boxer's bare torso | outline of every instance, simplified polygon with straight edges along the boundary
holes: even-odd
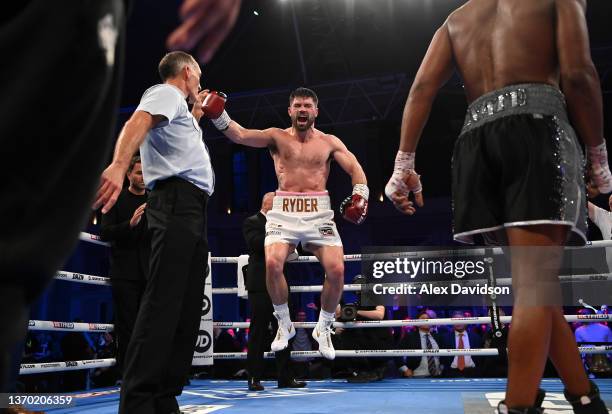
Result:
[[[315,100],[311,97],[296,96],[291,99],[288,111],[291,119],[291,127],[286,129],[270,128],[263,130],[245,129],[233,120],[223,133],[233,141],[240,144],[260,148],[268,148],[273,158],[278,181],[278,190],[292,192],[316,192],[325,191],[330,169],[331,160],[335,160],[338,164],[351,177],[352,185],[368,183],[365,174],[356,158],[339,138],[316,129],[314,125],[318,112]]]
[[[293,192],[304,192],[325,191],[333,153],[337,148],[338,138],[324,133],[314,128],[310,129],[302,139],[292,127],[287,129],[271,129],[271,135],[274,142],[268,146],[273,159],[278,182],[279,190]]]
[[[555,24],[556,0],[471,0],[450,15],[446,23],[456,65],[464,81],[466,94],[469,102],[488,92],[510,85],[520,83],[544,83],[558,86],[559,78]]]

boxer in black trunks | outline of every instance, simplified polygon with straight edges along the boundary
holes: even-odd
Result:
[[[456,144],[453,161],[453,198],[455,239],[468,242],[478,233],[489,243],[510,245],[515,303],[509,345],[509,374],[506,398],[499,406],[499,413],[541,413],[542,394],[537,390],[547,357],[551,358],[566,387],[566,395],[576,413],[607,413],[596,386],[588,381],[573,337],[560,307],[558,275],[563,246],[571,238],[584,242],[586,200],[582,175],[583,159],[572,125],[586,146],[590,177],[601,192],[611,192],[612,183],[603,136],[602,100],[598,76],[590,57],[585,15],[586,0],[471,0],[452,13],[435,35],[414,81],[404,111],[400,145],[393,174],[385,190],[397,209],[406,214],[414,214],[416,208],[407,196],[413,191],[417,207],[423,205],[421,182],[414,166],[416,146],[438,90],[450,77],[456,67],[463,79],[467,98],[470,103],[462,133]]]

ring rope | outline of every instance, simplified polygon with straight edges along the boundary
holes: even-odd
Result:
[[[28,363],[21,364],[19,375],[49,372],[67,371],[97,368],[108,367],[115,365],[116,361],[113,357],[106,359],[83,360],[73,361],[54,362],[42,363],[36,363],[32,364]]]
[[[612,247],[612,240],[598,240],[596,241],[587,241],[584,246],[566,246],[566,248],[572,250],[588,248]],[[78,238],[82,241],[105,246],[110,246],[109,243],[101,241],[100,236],[91,233],[81,232]],[[493,252],[493,254],[498,255],[503,254],[503,249],[499,247],[491,248],[483,248],[469,249],[470,255],[485,255],[485,250],[489,250],[487,253]],[[438,251],[405,252],[401,255],[414,255],[417,253],[426,253],[428,258],[430,254],[437,252],[445,254],[451,253],[456,255],[459,250],[440,250]],[[237,257],[212,257],[213,263],[237,263]],[[304,256],[294,260],[297,262],[314,262],[319,261],[313,256]],[[361,260],[362,254],[344,255],[346,261]],[[398,257],[396,252],[393,257]],[[418,256],[422,258],[427,256]]]
[[[79,273],[73,272],[62,271],[58,271],[53,279],[73,282],[89,284],[98,285],[110,286],[110,278]]]
[[[476,355],[481,356],[499,356],[499,351],[495,348],[487,349],[446,349],[424,350],[403,349],[381,350],[335,350],[336,357],[350,357],[354,358],[373,357],[420,357],[429,355],[444,356]],[[115,359],[114,358],[104,359],[73,361],[56,362],[32,364],[21,364],[20,375],[48,372],[54,372],[109,367],[115,365]],[[579,352],[583,354],[604,354],[612,351],[612,345],[607,346],[586,346],[578,347]],[[214,353],[212,358],[221,360],[234,359],[246,359],[248,353],[244,352],[237,352],[233,353]],[[314,358],[321,358],[319,351],[291,351],[291,359]],[[265,352],[263,357],[269,359],[275,357],[274,352]]]
[[[110,278],[73,272],[63,271],[58,271],[54,278],[58,280],[97,285],[110,286]],[[594,281],[599,282],[612,280],[612,273],[594,273],[596,274],[574,275],[560,275],[559,280],[563,283],[567,283],[577,281]],[[323,285],[299,285],[290,287],[292,293],[322,292]],[[238,294],[238,287],[225,287],[223,288],[212,288],[212,294]],[[461,282],[467,286],[480,284],[479,283],[486,282],[486,279],[461,279]],[[363,289],[363,285],[357,284],[347,284],[342,288],[346,291],[359,291]],[[496,283],[500,286],[511,286],[512,280],[509,276],[508,278],[498,278]],[[449,281],[427,282],[434,285],[447,285]],[[399,286],[401,283],[381,283],[380,286]],[[405,282],[401,285],[419,285],[423,282]]]
[[[114,330],[114,324],[90,323],[69,322],[57,321],[30,320],[28,326],[28,330],[33,331],[61,331],[84,332],[109,332]]]
[[[102,241],[100,236],[94,234],[83,232],[81,232],[79,236],[79,240],[87,242],[94,244],[110,247],[110,243]]]
[[[367,328],[390,327],[418,326],[429,325],[470,325],[491,324],[490,317],[485,317],[448,318],[428,319],[402,320],[376,320],[345,322],[334,322],[333,326],[339,328]],[[612,314],[599,314],[597,315],[564,315],[567,322],[597,323],[604,321],[612,321]],[[250,322],[214,322],[212,327],[221,328],[237,328],[244,329],[250,327]],[[314,328],[317,322],[293,322],[294,328]],[[502,323],[511,323],[512,316],[503,316],[500,318]]]
[[[397,327],[413,326],[434,325],[467,325],[490,324],[491,321],[489,317],[472,317],[468,318],[450,318],[428,319],[406,320],[380,320],[364,321],[342,322],[334,322],[332,327],[345,329],[360,328]],[[35,331],[62,331],[85,332],[111,332],[114,328],[114,324],[68,322],[56,321],[30,320],[28,330]],[[596,315],[565,315],[566,322],[596,323],[606,321],[612,321],[612,315],[602,314]],[[213,322],[213,327],[218,328],[233,328],[244,329],[249,328],[251,322],[221,322]],[[303,328],[310,329],[316,327],[316,322],[293,322],[294,328]],[[499,319],[504,323],[511,323],[512,316],[504,316]]]
[[[111,278],[64,271],[58,271],[53,279],[72,282],[106,286],[110,286],[110,279]],[[322,291],[322,285],[313,285],[311,286],[291,286],[291,293],[317,292]],[[227,287],[225,288],[212,288],[212,294],[238,294],[238,287]],[[344,291],[358,291],[362,289],[362,285],[358,284],[348,284],[344,286]]]
[[[336,357],[397,357],[401,356],[416,357],[420,357],[428,355],[445,356],[476,355],[483,356],[499,356],[499,351],[495,348],[486,348],[481,349],[441,349],[427,350],[405,349],[379,350],[335,350]],[[612,352],[612,345],[606,346],[578,347],[579,353],[590,354],[600,354]],[[213,355],[214,359],[246,359],[247,352],[237,352],[233,353],[216,353]],[[294,359],[322,357],[318,351],[292,351],[290,356]],[[264,358],[274,358],[274,352],[268,352],[264,353]]]

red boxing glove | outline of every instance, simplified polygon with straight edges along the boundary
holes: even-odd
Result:
[[[340,206],[340,212],[343,218],[352,223],[357,224],[361,224],[365,219],[367,215],[368,207],[368,201],[364,197],[359,194],[352,194],[343,201]]]
[[[225,109],[225,103],[227,98],[226,94],[221,92],[213,91],[207,95],[202,104],[203,114],[206,118],[211,119],[216,119],[220,117],[223,113]]]

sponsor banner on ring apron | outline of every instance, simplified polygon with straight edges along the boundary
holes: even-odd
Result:
[[[206,271],[206,278],[199,331],[194,351],[192,365],[197,366],[213,365],[213,315],[212,292],[211,257],[209,253]]]

